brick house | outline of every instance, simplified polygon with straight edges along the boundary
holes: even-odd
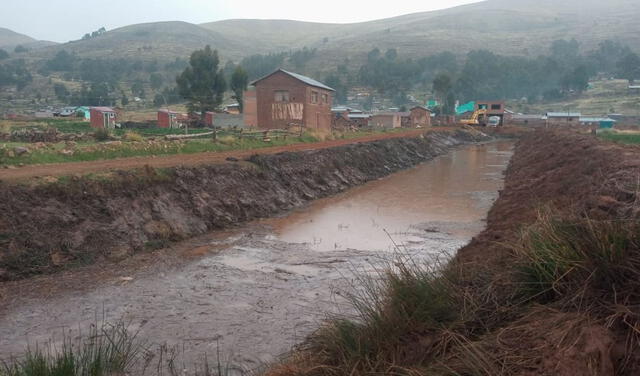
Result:
[[[158,111],[157,116],[158,127],[163,128],[179,128],[180,124],[178,119],[179,115],[177,112],[171,111],[167,109],[162,109]]]
[[[369,120],[369,126],[376,128],[400,128],[402,125],[402,113],[396,112],[391,112],[387,113],[378,113],[372,114]]]
[[[500,126],[504,125],[506,108],[505,110],[505,101],[478,101],[475,106],[475,110],[479,110],[483,109],[487,111],[486,119],[493,117],[500,117]]]
[[[245,126],[250,127],[257,127],[258,122],[257,113],[257,98],[255,90],[249,90],[244,92],[243,97],[243,118]]]
[[[427,127],[431,126],[431,111],[425,107],[421,106],[417,106],[410,109],[409,122],[409,127],[415,128],[420,127]]]
[[[90,121],[91,127],[96,128],[112,129],[115,128],[117,118],[117,114],[115,110],[109,107],[90,107]]]
[[[330,131],[332,120],[331,112],[333,89],[311,78],[280,69],[252,83],[255,88],[255,111],[257,122],[257,127],[261,129],[281,129],[291,125],[300,125],[310,129],[320,129]],[[253,115],[253,110],[251,102],[245,102],[247,113],[244,118],[251,119]],[[251,95],[246,98],[252,100]]]

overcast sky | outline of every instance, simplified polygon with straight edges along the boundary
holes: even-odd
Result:
[[[417,12],[440,9],[475,2],[479,0],[402,0],[379,2],[372,0],[318,0],[314,1],[286,0],[239,0],[233,1],[211,0],[8,0],[2,0],[0,15],[0,26],[25,34],[37,39],[61,42],[78,39],[84,34],[98,29],[103,26],[109,30],[126,25],[147,22],[180,20],[195,23],[202,23],[233,18],[288,19],[307,21],[344,23],[366,21]]]

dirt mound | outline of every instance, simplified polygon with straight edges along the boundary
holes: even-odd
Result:
[[[587,214],[593,218],[618,218],[637,217],[638,211],[632,204],[636,202],[636,189],[640,172],[640,147],[614,144],[602,141],[593,136],[558,132],[540,131],[529,135],[519,141],[515,154],[507,171],[507,178],[499,199],[488,214],[488,228],[458,253],[458,257],[468,261],[482,259],[494,255],[501,259],[508,247],[498,244],[514,242],[521,227],[534,221],[540,207],[549,206],[568,212],[577,212]]]
[[[136,252],[165,246],[171,242],[258,218],[272,216],[318,198],[325,197],[412,166],[442,154],[457,145],[487,139],[473,132],[458,131],[454,132],[431,132],[425,138],[395,139],[347,145],[334,148],[272,155],[254,155],[243,162],[195,167],[182,167],[166,170],[146,169],[119,173],[107,180],[83,178],[43,185],[33,186],[0,184],[0,279],[13,279],[36,273],[50,272],[75,263],[89,263],[101,258],[120,259]]]
[[[452,262],[434,271],[399,259],[390,266],[380,283],[364,283],[365,293],[352,298],[357,317],[330,321],[309,338],[285,364],[275,367],[270,374],[315,375],[425,374],[434,375],[637,375],[640,370],[639,344],[640,310],[640,228],[637,198],[640,170],[640,147],[615,145],[592,136],[566,132],[537,131],[521,139],[508,169],[504,189],[489,214],[487,229],[461,250]]]

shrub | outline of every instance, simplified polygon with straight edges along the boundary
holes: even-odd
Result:
[[[223,136],[218,138],[217,141],[218,142],[225,145],[232,145],[237,141],[235,137],[230,135],[226,135],[228,136]]]
[[[140,134],[134,131],[126,131],[124,135],[124,139],[127,141],[140,142],[144,141],[144,137]]]
[[[111,133],[109,129],[103,128],[99,128],[101,129],[97,129],[94,133],[94,138],[98,141],[102,141],[100,142],[111,140]]]

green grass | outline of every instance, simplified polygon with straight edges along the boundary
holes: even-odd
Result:
[[[605,140],[625,144],[640,144],[640,134],[630,134],[610,132],[603,132],[599,133],[599,137]]]
[[[289,145],[299,143],[308,143],[317,142],[317,139],[309,135],[301,137],[290,137],[286,139],[272,139],[272,141],[266,142],[260,139],[236,139],[232,143],[224,142],[212,142],[210,138],[191,140],[183,143],[175,142],[164,142],[151,145],[125,142],[105,149],[87,150],[80,148],[72,155],[64,155],[59,151],[64,145],[58,145],[56,149],[46,149],[34,150],[30,153],[19,156],[11,157],[5,156],[0,158],[0,164],[9,165],[15,165],[22,164],[26,165],[91,161],[142,156],[152,156],[199,153],[204,152],[221,152],[226,151],[259,149],[268,147]],[[16,146],[29,144],[11,144]]]
[[[211,376],[252,375],[250,371],[240,370],[229,362],[222,360],[219,351],[216,360],[212,365],[203,353],[204,361],[197,364],[178,364],[177,358],[181,353],[179,346],[171,347],[167,344],[151,345],[139,339],[138,334],[130,331],[125,323],[119,321],[114,324],[106,323],[92,325],[88,332],[73,338],[65,334],[61,345],[56,347],[51,340],[45,347],[29,347],[19,356],[0,362],[0,376],[112,376],[135,375],[178,375]]]
[[[585,299],[585,294],[596,294],[600,303],[616,303],[612,299],[623,299],[624,295],[640,288],[640,227],[636,221],[597,221],[585,218],[558,219],[548,211],[540,211],[537,222],[524,232],[521,246],[516,248],[520,260],[517,273],[520,292],[526,299],[533,299],[539,302],[546,302],[564,299],[571,301]]]
[[[499,338],[502,334],[519,330],[519,320],[543,306],[556,312],[590,315],[594,320],[606,321],[609,328],[617,328],[629,337],[630,349],[640,341],[637,331],[640,321],[637,308],[640,301],[640,223],[634,220],[624,221],[593,220],[583,217],[555,217],[548,211],[540,211],[538,219],[524,231],[517,245],[513,247],[512,258],[502,265],[459,264],[457,259],[446,265],[417,264],[409,258],[400,256],[386,266],[379,275],[358,277],[352,289],[343,294],[352,307],[355,315],[337,317],[313,334],[287,364],[276,367],[270,375],[358,375],[501,375],[520,374],[514,371],[538,355],[532,350],[520,358],[514,355],[514,349],[501,347]],[[633,356],[633,351],[628,349],[627,356]]]
[[[213,142],[210,135],[182,142],[172,142],[164,141],[153,144],[146,144],[138,142],[129,142],[125,141],[118,145],[98,142],[84,142],[78,143],[73,155],[67,155],[60,153],[65,147],[64,143],[53,144],[50,148],[34,150],[27,154],[12,157],[5,155],[0,151],[0,165],[29,165],[104,160],[133,157],[190,154],[206,152],[220,152],[238,150],[248,150],[290,145],[300,143],[313,143],[323,140],[323,136],[305,132],[302,137],[290,136],[285,139],[272,137],[271,141],[264,141],[260,138],[238,138],[235,132],[221,131],[218,135],[218,142]],[[407,129],[381,130],[354,132],[336,133],[332,135],[330,139],[351,139],[383,133],[393,133],[405,131]],[[176,130],[158,129],[149,129],[149,133],[144,134],[145,130],[139,130],[135,132],[146,137],[153,133],[158,136],[169,133]],[[28,143],[10,143],[0,144],[6,146],[7,151],[19,146],[31,147]],[[115,134],[124,134],[129,130],[116,130]],[[193,130],[196,134],[207,130]]]
[[[58,348],[50,344],[43,349],[42,347],[28,348],[22,356],[0,364],[0,376],[92,376],[121,375],[131,372],[136,363],[140,362],[144,349],[143,344],[137,340],[136,335],[129,332],[123,323],[114,324],[92,325],[87,335],[79,339],[64,338],[62,345]]]

